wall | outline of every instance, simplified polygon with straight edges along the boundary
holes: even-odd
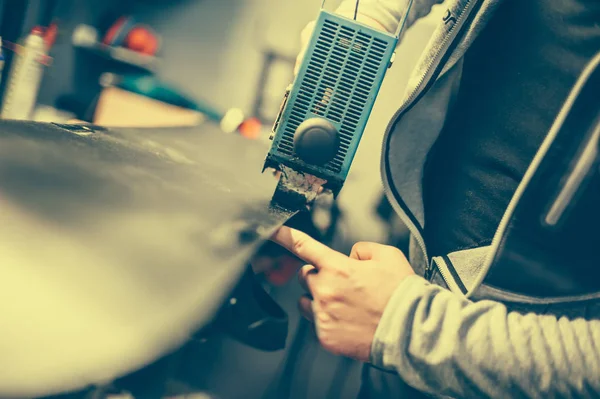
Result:
[[[254,99],[256,85],[262,59],[262,50],[271,47],[282,49],[291,55],[297,52],[299,33],[304,25],[314,17],[316,11],[315,2],[287,0],[274,1],[262,0],[206,0],[189,2],[186,6],[155,14],[146,14],[147,20],[162,33],[165,41],[165,62],[161,72],[161,76],[184,87],[193,94],[210,100],[220,107],[236,106],[248,111]]]
[[[52,105],[58,96],[74,91],[84,84],[81,78],[90,64],[81,62],[70,44],[70,36],[75,26],[80,23],[95,24],[99,17],[110,10],[116,15],[120,9],[125,13],[131,11],[141,23],[147,23],[159,32],[164,40],[158,76],[193,96],[207,100],[221,108],[239,107],[246,111],[250,110],[253,102],[264,49],[275,48],[291,56],[298,52],[300,30],[316,15],[320,2],[316,0],[308,1],[280,0],[207,0],[153,1],[145,0],[106,1],[98,0],[82,2],[73,0],[62,0],[58,10],[58,16],[62,23],[62,37],[51,53],[55,58],[53,66],[46,71],[39,99],[41,103]],[[281,82],[284,88],[287,82]]]

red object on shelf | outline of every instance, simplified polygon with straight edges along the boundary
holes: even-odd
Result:
[[[124,16],[118,19],[108,30],[105,35],[102,43],[108,46],[123,47],[145,55],[154,56],[158,52],[160,45],[160,37],[150,27],[140,24],[136,24],[133,18]]]
[[[259,138],[262,127],[261,121],[256,118],[249,118],[244,121],[238,128],[238,130],[242,136],[251,139],[255,139]]]
[[[158,37],[149,28],[142,26],[136,26],[131,29],[127,35],[124,42],[125,47],[143,54],[151,55],[155,55],[158,50],[159,44]]]
[[[55,42],[58,34],[58,26],[56,23],[52,23],[46,30],[44,36],[45,43],[48,50],[51,49]]]

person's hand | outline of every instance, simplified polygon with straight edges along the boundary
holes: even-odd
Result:
[[[307,263],[299,272],[300,283],[313,297],[305,296],[300,299],[300,309],[305,317],[315,322],[317,335],[322,346],[333,354],[347,356],[361,361],[368,362],[375,332],[388,301],[402,280],[415,273],[404,255],[400,250],[393,247],[367,242],[355,244],[349,257],[333,250],[301,232],[287,227],[283,227],[275,233],[271,239]]]
[[[294,77],[298,74],[300,66],[305,54],[311,37],[313,32],[316,25],[316,21],[310,21],[301,32],[300,37],[301,49],[296,59],[294,70]],[[383,25],[377,21],[369,17],[362,15],[359,13],[357,17],[357,21],[371,27],[382,31],[386,31]],[[346,17],[351,19],[354,17],[353,13],[341,11],[338,14]]]
[[[264,276],[266,280],[275,285],[284,285],[294,277],[304,262],[276,243],[267,240],[258,250],[250,260],[250,264],[255,274],[259,274]],[[313,237],[319,237],[320,232],[314,224],[312,214],[301,212],[296,215],[286,222],[286,226],[301,230]]]

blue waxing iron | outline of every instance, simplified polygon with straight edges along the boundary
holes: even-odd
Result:
[[[393,62],[398,41],[412,2],[395,34],[377,30],[357,21],[358,0],[353,20],[325,10],[323,0],[314,30],[307,46],[306,52],[294,81],[287,89],[270,138],[273,141],[262,170],[273,169],[282,173],[272,201],[286,205],[310,205],[319,193],[330,191],[336,198],[344,184],[387,70]]]

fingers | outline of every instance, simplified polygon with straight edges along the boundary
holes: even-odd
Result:
[[[317,274],[317,270],[314,266],[310,265],[304,265],[300,270],[298,274],[298,279],[301,286],[306,292],[311,293],[314,286],[314,280]]]
[[[358,242],[353,246],[350,254],[350,258],[359,260],[363,261],[372,260],[381,260],[390,256],[395,257],[400,256],[404,257],[403,253],[398,249],[392,246],[384,245],[376,243],[370,242]]]
[[[305,317],[308,321],[314,322],[314,313],[312,304],[313,304],[312,300],[307,296],[305,295],[300,298],[299,303],[298,302],[300,312],[304,318]]]
[[[302,287],[308,294],[303,295],[300,299],[298,304],[300,312],[304,318],[314,323],[314,314],[312,298],[311,293],[314,286],[318,271],[314,266],[310,265],[304,265],[300,270],[298,274],[299,282]]]
[[[351,248],[350,258],[360,260],[373,260],[377,257],[377,253],[380,246],[381,245],[370,242],[358,242]]]
[[[329,264],[337,262],[342,262],[345,257],[340,253],[330,248],[314,239],[305,233],[283,225],[271,238],[272,241],[280,245],[305,262],[314,266],[318,269],[325,267]]]

